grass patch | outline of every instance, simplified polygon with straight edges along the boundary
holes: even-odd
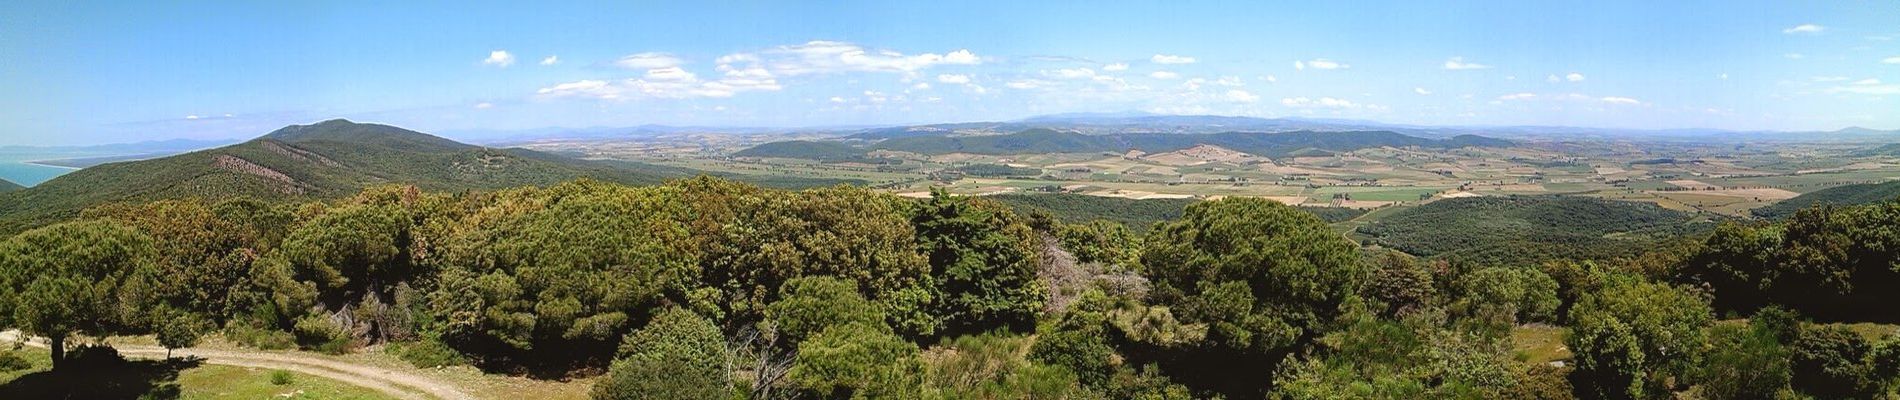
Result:
[[[1565,329],[1561,327],[1537,324],[1539,325],[1525,325],[1514,328],[1511,333],[1511,337],[1516,358],[1528,364],[1545,364],[1553,361],[1568,360],[1573,356],[1564,342]]]

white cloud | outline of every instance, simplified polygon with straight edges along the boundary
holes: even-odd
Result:
[[[1585,76],[1579,73],[1572,72],[1565,76],[1565,80],[1572,82],[1579,82],[1585,80]]]
[[[494,107],[493,103],[485,102],[479,102],[481,103],[474,104],[472,108],[479,109],[489,109]]]
[[[1124,71],[1129,68],[1128,64],[1124,63],[1115,63],[1113,64],[1109,64],[1102,67],[1103,71],[1109,71],[1113,72],[1118,71]]]
[[[1820,82],[1824,83],[1829,82],[1837,82],[1846,81],[1851,78],[1840,76],[1816,76],[1809,78],[1815,82]]]
[[[1525,100],[1534,99],[1538,96],[1533,93],[1516,93],[1512,94],[1509,94],[1498,97],[1499,100]]]
[[[1782,56],[1788,59],[1801,59],[1805,58],[1805,55],[1800,53],[1787,53]]]
[[[927,90],[931,88],[929,84],[925,82],[920,82],[913,85],[912,88],[916,90]]]
[[[1189,91],[1198,91],[1201,87],[1201,86],[1207,82],[1207,80],[1203,78],[1193,78],[1183,82],[1182,87]]]
[[[1826,93],[1845,93],[1875,95],[1900,95],[1900,84],[1877,84],[1873,85],[1860,85],[1838,86],[1826,89]]]
[[[188,116],[183,117],[188,120],[196,120],[201,118],[200,116],[196,115],[186,115]]]
[[[1277,83],[1277,77],[1276,77],[1272,75],[1267,75],[1262,79],[1270,83]]]
[[[1887,64],[1900,64],[1900,56],[1896,56],[1894,57],[1889,57],[1882,60],[1881,62]]]
[[[841,97],[834,96],[829,98],[829,101],[833,103],[843,103],[847,101]]]
[[[1323,70],[1350,69],[1351,65],[1323,58],[1306,61],[1294,61],[1295,68],[1301,70],[1308,68]]]
[[[1473,70],[1488,69],[1493,67],[1488,65],[1471,62],[1467,62],[1461,57],[1454,56],[1445,61],[1442,68],[1449,70]]]
[[[944,56],[942,62],[946,64],[965,65],[975,65],[981,62],[980,58],[973,53],[966,49],[960,49],[949,53]]]
[[[1241,87],[1245,85],[1241,78],[1236,76],[1222,76],[1214,82],[1218,85],[1230,87]]]
[[[697,75],[678,66],[677,58],[657,53],[643,53],[621,58],[615,64],[623,67],[644,66],[660,66],[646,69],[641,77],[616,81],[586,80],[559,84],[537,90],[537,95],[549,98],[587,98],[601,100],[625,100],[636,98],[680,99],[689,98],[724,98],[748,91],[775,91],[783,89],[770,72],[757,68],[737,68],[723,64],[717,68],[723,75],[720,79],[708,81],[700,79]]]
[[[1865,79],[1858,81],[1852,83],[1855,85],[1878,85],[1882,82],[1878,79],[1872,78]]]
[[[1725,73],[1722,73],[1718,75],[1719,80],[1720,79],[1725,80],[1729,79],[1729,74]]]
[[[1640,101],[1632,98],[1624,97],[1610,96],[1600,98],[1601,101],[1612,104],[1633,105],[1638,105],[1642,104]]]
[[[553,97],[584,97],[611,100],[619,99],[623,97],[620,89],[611,87],[608,82],[597,80],[583,80],[573,82],[563,83],[537,90],[538,95]]]
[[[1045,87],[1052,84],[1052,82],[1034,79],[1023,79],[1009,82],[1005,84],[1006,87],[1014,89],[1023,90],[1035,89]]]
[[[1260,97],[1244,90],[1236,89],[1231,89],[1226,92],[1224,97],[1229,101],[1246,103],[1250,103],[1258,101]]]
[[[539,62],[539,65],[545,66],[549,66],[556,65],[559,61],[558,56],[554,55],[550,55]]]
[[[975,65],[983,63],[981,57],[966,49],[960,49],[944,54],[928,53],[909,55],[895,51],[870,49],[851,43],[830,41],[812,41],[803,44],[780,46],[756,52],[728,54],[717,59],[717,63],[728,64],[745,63],[762,67],[777,75],[788,76],[850,72],[894,72],[912,74],[924,69],[940,65]]]
[[[937,78],[939,82],[953,84],[968,84],[972,82],[972,78],[968,75],[958,74],[940,74]]]
[[[1149,76],[1155,79],[1171,80],[1180,78],[1180,75],[1176,73],[1168,71],[1155,71],[1149,74]]]
[[[1813,24],[1803,24],[1784,29],[1781,33],[1788,34],[1818,34],[1824,31],[1825,27]]]
[[[1299,108],[1322,108],[1345,109],[1359,108],[1361,106],[1348,100],[1340,99],[1329,97],[1322,97],[1316,100],[1305,97],[1296,97],[1294,98],[1282,98],[1281,104],[1288,107]]]
[[[1554,74],[1552,74],[1547,76],[1546,81],[1552,83],[1556,83],[1561,81],[1561,78]]]
[[[1432,92],[1428,90],[1421,87],[1415,87],[1414,92],[1420,95],[1432,95]]]
[[[492,65],[505,68],[515,63],[515,56],[504,50],[493,50],[486,59],[482,60],[482,65]]]
[[[629,55],[622,57],[614,62],[613,64],[622,68],[639,70],[650,69],[659,69],[663,68],[676,67],[683,64],[682,60],[667,53],[651,52],[643,52]]]
[[[1040,72],[1045,76],[1065,79],[1079,79],[1092,78],[1097,75],[1093,70],[1086,68],[1066,68],[1054,70],[1044,70]]]
[[[1197,62],[1197,59],[1193,57],[1173,55],[1156,54],[1151,57],[1151,62],[1158,64],[1176,65],[1179,64],[1192,64]]]

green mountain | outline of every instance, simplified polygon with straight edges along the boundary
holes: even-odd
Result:
[[[1550,259],[1606,259],[1639,254],[1666,240],[1714,228],[1713,224],[1691,213],[1663,208],[1653,203],[1631,202],[1572,196],[1513,196],[1444,199],[1392,213],[1358,228],[1355,234],[1368,244],[1375,244],[1422,256],[1456,257],[1482,263],[1524,265]]]
[[[26,188],[15,183],[4,179],[0,179],[0,192],[5,192],[21,190]]]
[[[1818,205],[1855,205],[1868,204],[1900,198],[1900,180],[1889,182],[1847,185],[1809,192],[1774,204],[1750,211],[1756,216],[1769,219],[1781,219],[1792,215],[1799,210]]]
[[[982,136],[956,136],[936,135],[895,137],[873,144],[870,148],[930,154],[967,153],[999,155],[1045,153],[1088,153],[1139,150],[1153,153],[1178,150],[1206,144],[1274,158],[1306,154],[1323,154],[1381,147],[1401,147],[1454,148],[1471,146],[1494,147],[1510,146],[1514,142],[1473,135],[1463,135],[1445,139],[1431,139],[1384,131],[1317,132],[1307,131],[1271,133],[1251,132],[1234,132],[1203,134],[1141,133],[1093,135],[1044,129],[1031,129],[1011,134]],[[818,143],[831,143],[821,148],[828,152],[861,154],[863,150],[840,143],[822,142],[776,142],[761,145],[741,152],[753,156],[800,158],[820,148]]]
[[[1155,223],[1179,219],[1187,206],[1202,200],[1196,199],[1134,199],[1066,193],[1055,194],[1004,194],[985,197],[1009,205],[1019,213],[1046,212],[1063,223],[1085,223],[1096,220],[1107,220],[1120,223],[1136,232],[1146,232]],[[1337,207],[1321,207],[1297,206],[1302,210],[1314,214],[1327,223],[1341,222],[1360,216],[1367,211]]]
[[[583,160],[529,150],[483,148],[387,125],[356,123],[341,119],[312,124],[286,127],[253,140],[229,146],[146,160],[103,164],[64,175],[32,188],[0,194],[0,228],[41,223],[54,218],[68,217],[85,208],[108,202],[185,198],[221,199],[247,197],[271,201],[296,201],[347,196],[369,186],[384,184],[411,184],[430,191],[450,191],[495,189],[527,185],[546,185],[584,177],[629,184],[660,183],[662,176],[621,165]]]

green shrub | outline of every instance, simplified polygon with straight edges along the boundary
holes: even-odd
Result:
[[[234,324],[225,329],[224,334],[225,338],[241,345],[264,350],[282,350],[296,347],[296,337],[288,332],[242,325]]]
[[[293,332],[299,345],[306,349],[332,354],[340,354],[346,352],[350,347],[352,342],[350,337],[341,326],[320,315],[307,315],[298,319],[293,328]]]
[[[270,373],[270,381],[272,385],[282,386],[294,383],[294,376],[291,372],[283,370],[275,370]]]
[[[431,368],[449,366],[465,365],[469,362],[463,354],[438,340],[431,338],[412,342],[391,344],[390,351],[402,359],[419,368]]]

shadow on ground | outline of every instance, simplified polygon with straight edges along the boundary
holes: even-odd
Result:
[[[127,361],[108,347],[84,347],[74,349],[71,362],[57,371],[42,371],[21,376],[0,386],[0,399],[141,399],[162,400],[179,398],[180,389],[176,382],[179,372],[200,366],[201,360],[187,359]]]

